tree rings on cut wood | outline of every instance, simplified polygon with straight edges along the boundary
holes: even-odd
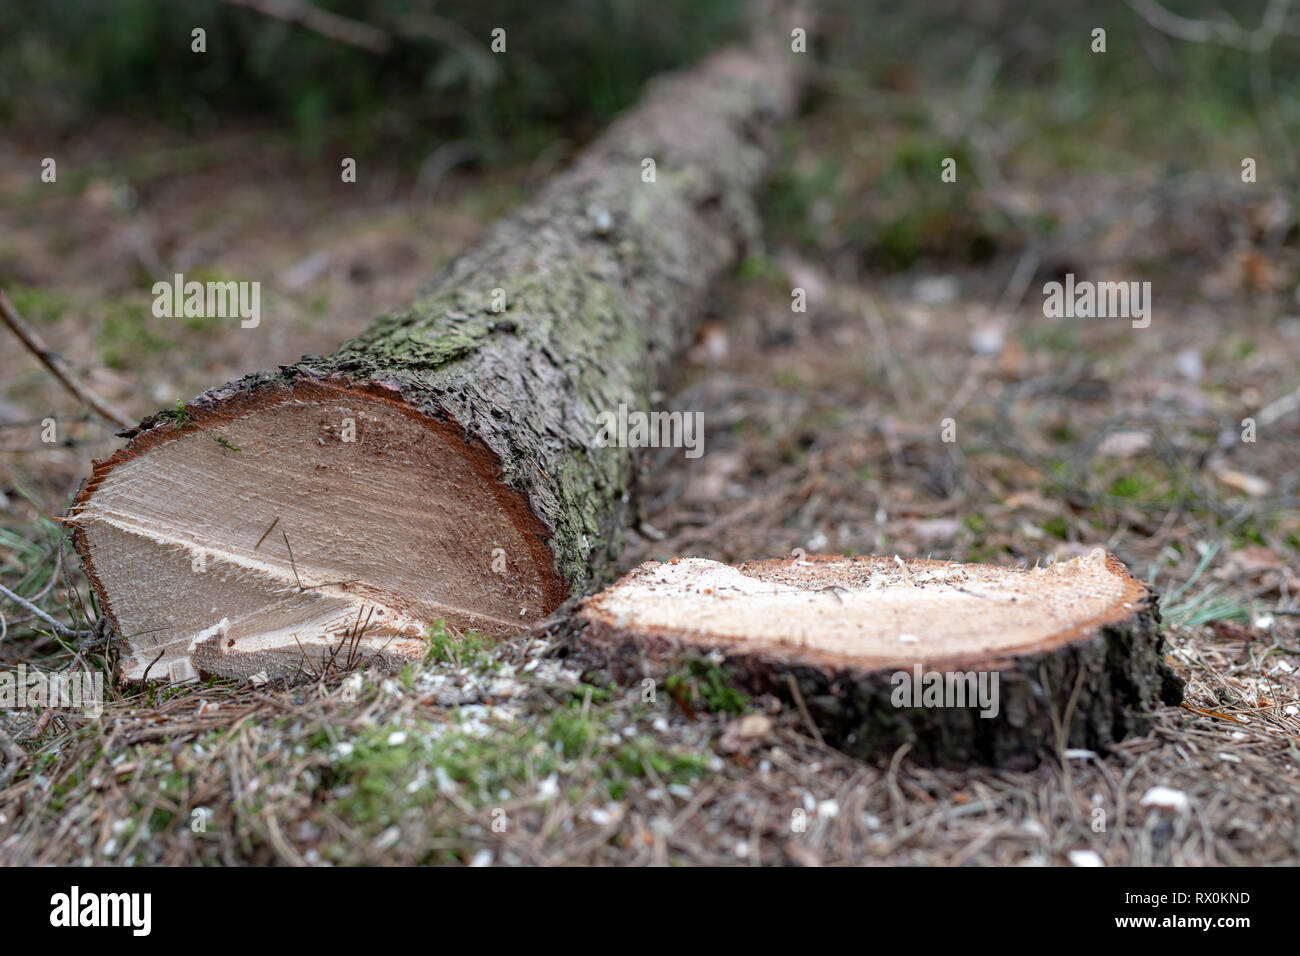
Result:
[[[979,762],[1028,767],[1055,749],[1084,748],[1104,752],[1129,733],[1143,732],[1146,714],[1158,703],[1181,700],[1181,682],[1167,669],[1155,597],[1116,558],[1100,550],[1086,557],[1033,569],[880,557],[813,556],[752,562],[737,567],[697,558],[645,563],[581,606],[577,659],[620,680],[664,678],[692,659],[711,655],[743,689],[797,699],[827,741],[859,756],[886,755],[909,743],[911,757],[939,765]]]

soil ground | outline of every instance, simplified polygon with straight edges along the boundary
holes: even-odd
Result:
[[[435,632],[428,661],[395,677],[330,675],[296,686],[211,682],[179,688],[114,689],[110,658],[79,652],[8,606],[0,665],[102,670],[111,700],[100,718],[40,710],[0,711],[0,861],[8,863],[607,863],[1169,865],[1283,863],[1300,855],[1300,508],[1300,361],[1293,204],[1278,188],[1236,185],[1233,165],[1179,172],[1130,150],[1124,172],[1075,167],[1063,175],[1001,136],[966,157],[950,194],[919,203],[914,166],[929,168],[933,144],[953,136],[942,113],[918,121],[919,93],[903,88],[870,101],[835,82],[787,142],[767,202],[767,237],[723,288],[665,406],[704,412],[706,453],[695,461],[667,449],[646,458],[643,519],[623,565],[682,554],[737,562],[805,549],[1031,565],[1107,547],[1161,592],[1172,666],[1188,681],[1185,704],[1157,712],[1151,733],[1124,741],[1113,754],[1058,753],[1033,771],[920,768],[904,752],[862,763],[825,746],[796,710],[728,692],[707,663],[643,701],[640,689],[584,684],[549,636],[492,647],[471,636]],[[405,298],[563,159],[487,173],[454,168],[432,190],[400,168],[364,170],[357,186],[342,186],[331,163],[302,157],[252,129],[232,132],[198,162],[161,132],[106,122],[85,130],[70,155],[119,158],[52,197],[32,195],[25,172],[41,155],[34,143],[10,143],[0,158],[0,266],[16,306],[94,389],[139,416],[249,370],[329,349]],[[93,619],[84,580],[56,522],[94,458],[120,444],[13,342],[0,355],[0,580],[75,627]],[[151,278],[178,270],[209,278],[263,275],[263,329],[256,336],[235,322],[155,319],[149,311]],[[1154,282],[1153,321],[1045,319],[1041,287],[1064,273]],[[1155,786],[1183,792],[1183,810],[1143,805]],[[41,442],[44,418],[58,420],[57,443]],[[807,312],[791,312],[794,286],[807,291]],[[1256,419],[1256,441],[1241,440],[1245,418]],[[1101,144],[1124,147],[1123,129]]]

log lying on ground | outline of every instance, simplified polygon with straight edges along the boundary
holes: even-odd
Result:
[[[126,434],[130,444],[95,468],[70,510],[75,540],[103,612],[126,641],[123,676],[183,679],[201,671],[230,676],[275,675],[347,660],[393,664],[420,653],[425,626],[435,618],[505,636],[537,620],[605,569],[620,549],[633,480],[631,450],[598,445],[599,415],[620,406],[649,410],[651,391],[685,343],[715,281],[752,240],[757,220],[752,195],[765,170],[769,131],[794,106],[797,56],[773,37],[750,48],[720,53],[688,73],[662,79],[531,204],[493,227],[480,244],[449,266],[408,308],[386,316],[334,354],[255,374],[202,394],[178,412],[151,417]]]
[[[914,758],[943,765],[976,762],[1030,765],[1059,746],[1104,751],[1127,734],[1143,729],[1144,714],[1157,702],[1181,700],[1181,684],[1165,664],[1154,596],[1114,558],[1099,550],[1091,556],[1032,570],[924,560],[826,556],[754,562],[735,567],[695,558],[646,563],[584,603],[578,615],[577,661],[623,680],[665,677],[711,656],[729,670],[733,682],[750,691],[797,698],[826,739],[859,756],[887,755],[907,743]]]

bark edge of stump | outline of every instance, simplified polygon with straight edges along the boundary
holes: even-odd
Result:
[[[665,598],[688,623],[668,623],[670,614],[632,608],[677,576],[683,563],[779,584],[781,579],[831,582],[805,591],[821,612],[837,593],[854,595],[842,585],[855,575],[894,575],[897,581],[878,584],[882,591],[925,587],[938,575],[977,573],[1013,586],[1053,573],[1050,568],[1030,570],[928,560],[824,555],[750,562],[737,566],[683,559],[641,564],[607,589],[581,602],[573,623],[572,658],[581,667],[624,684],[649,678],[659,681],[701,659],[720,665],[729,684],[752,694],[768,694],[803,705],[825,740],[855,757],[885,758],[909,744],[908,756],[926,765],[958,766],[976,763],[1028,769],[1059,749],[1082,748],[1104,754],[1126,736],[1146,732],[1155,706],[1181,702],[1184,684],[1166,662],[1157,596],[1114,556],[1101,551],[1050,567],[1106,580],[1119,596],[1105,611],[1027,643],[924,656],[925,636],[898,645],[896,660],[889,661],[890,647],[862,656],[831,645],[832,639],[813,644],[712,633],[700,629],[701,608],[725,600],[722,591],[686,606],[681,580]],[[997,673],[998,713],[984,719],[976,707],[894,706],[899,671],[915,678],[918,666],[922,673]],[[717,580],[705,580],[701,590],[717,587]],[[1057,729],[1068,712],[1068,727]]]

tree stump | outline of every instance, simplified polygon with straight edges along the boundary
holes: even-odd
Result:
[[[1033,765],[1045,752],[1075,747],[1103,752],[1129,733],[1140,732],[1153,705],[1181,700],[1181,684],[1165,664],[1156,597],[1117,560],[1099,549],[1093,555],[1030,570],[927,560],[826,556],[758,561],[736,567],[692,558],[644,564],[583,604],[578,614],[577,660],[622,680],[664,677],[703,657],[714,660],[738,688],[795,699],[827,740],[858,756],[888,755],[907,743],[912,757],[927,763]]]

